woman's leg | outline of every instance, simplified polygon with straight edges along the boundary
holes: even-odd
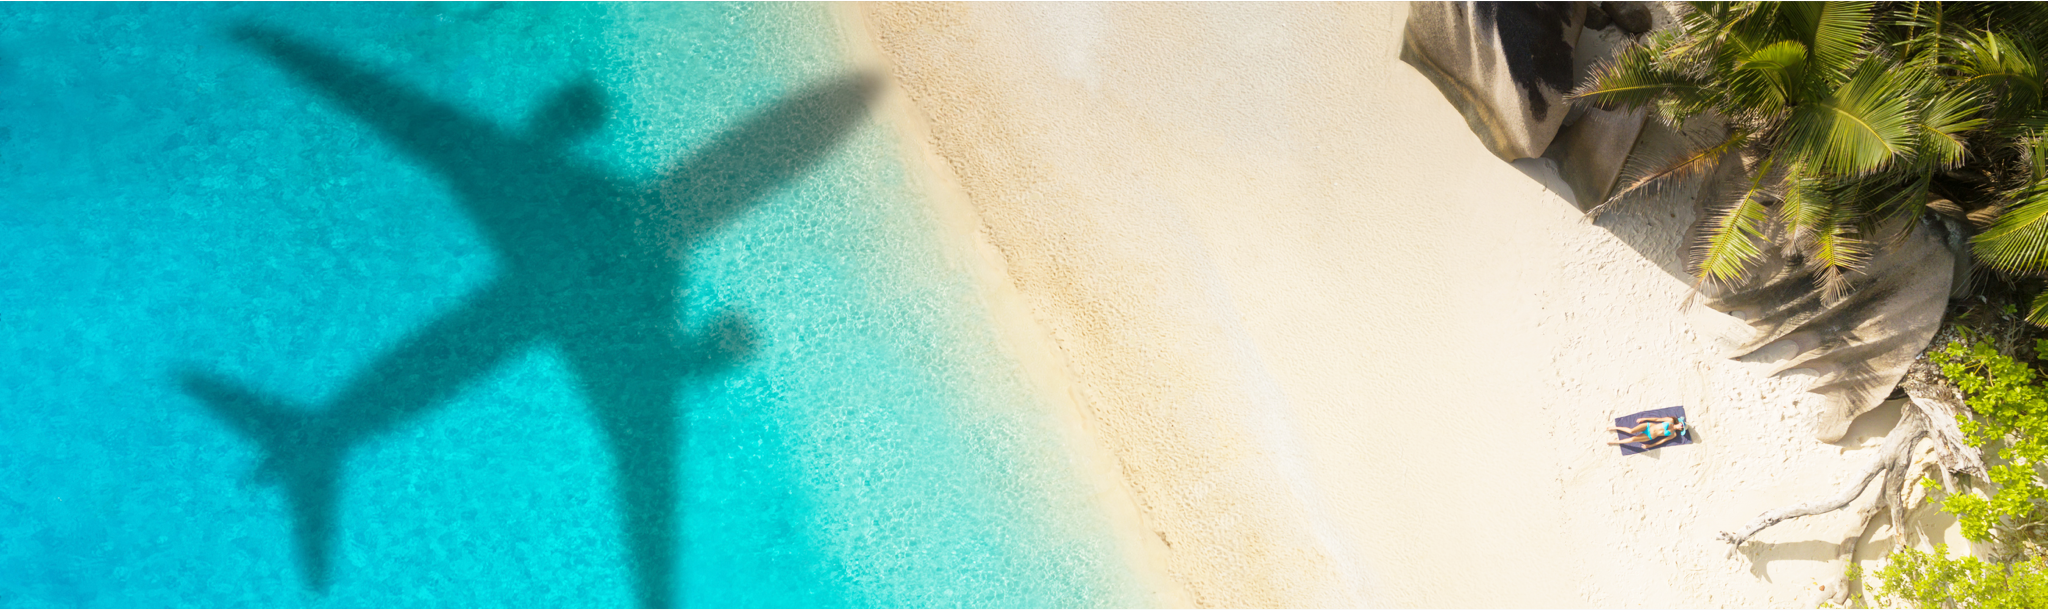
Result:
[[[1646,435],[1636,434],[1635,436],[1622,440],[1609,441],[1607,444],[1612,445],[1617,445],[1627,443],[1640,443],[1648,441],[1649,439]]]

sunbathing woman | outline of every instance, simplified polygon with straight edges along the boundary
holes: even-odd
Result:
[[[1635,435],[1627,439],[1611,441],[1606,444],[1615,445],[1627,443],[1644,443],[1644,449],[1654,448],[1677,438],[1689,429],[1683,418],[1665,417],[1639,418],[1636,426],[1632,428],[1610,427],[1609,431]]]

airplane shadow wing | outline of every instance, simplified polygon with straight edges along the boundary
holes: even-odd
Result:
[[[676,328],[676,269],[664,269],[664,281],[624,284],[635,288],[598,288],[589,298],[606,306],[589,308],[580,317],[559,327],[558,334],[615,460],[618,477],[617,491],[638,600],[645,607],[671,607],[675,599],[673,580],[680,548],[680,446],[685,434],[675,400],[684,380],[732,366],[754,349],[751,326],[729,311],[698,336],[686,336]],[[867,101],[877,83],[871,75],[854,75],[805,89],[750,117],[665,174],[657,183],[659,208],[647,212],[641,227],[653,226],[661,238],[654,246],[669,252],[643,252],[642,257],[680,262],[686,247],[742,210],[756,205],[777,187],[798,178],[825,158],[866,116]]]
[[[481,146],[505,146],[510,140],[495,126],[386,77],[373,73],[329,52],[295,41],[281,32],[252,25],[240,25],[230,31],[234,39],[257,48],[359,120],[366,122],[412,157],[421,160],[443,175],[462,179],[477,171],[476,149]]]
[[[879,86],[879,77],[868,73],[855,73],[803,89],[754,115],[669,168],[654,185],[659,209],[654,212],[655,228],[669,240],[671,247],[684,247],[819,163],[867,116],[868,101]]]

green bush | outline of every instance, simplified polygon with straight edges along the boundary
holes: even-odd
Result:
[[[2037,368],[1999,351],[1990,339],[1958,326],[1961,338],[1928,353],[1929,357],[1962,392],[1975,418],[1964,415],[1958,423],[1971,445],[1982,451],[1990,466],[1987,473],[1991,486],[1988,497],[1964,493],[1945,497],[1942,508],[1957,516],[1965,537],[1974,542],[1989,544],[1994,560],[1972,556],[1951,560],[1944,545],[1930,553],[1904,547],[1892,553],[1877,574],[1878,582],[1870,597],[1885,605],[1905,604],[1933,608],[2048,608],[2048,556],[2043,555],[2044,522],[2048,522],[2048,490],[2034,466],[2048,458],[2048,388]],[[2048,340],[2036,344],[2038,354],[2048,354]]]
[[[1964,394],[1966,404],[1978,417],[1964,417],[1958,422],[1969,443],[1982,451],[1989,466],[1987,474],[1992,487],[1989,497],[1966,494],[1951,495],[1944,500],[1943,509],[1958,516],[1965,537],[1975,542],[1991,542],[2033,556],[2048,528],[2048,486],[2044,486],[2035,466],[2048,459],[2048,390],[2034,367],[1997,351],[1990,341],[1976,339],[1968,329],[1961,329],[1964,337],[1930,353],[1929,357]],[[2048,354],[2048,345],[2042,345],[2039,353]]]
[[[2038,559],[2011,563],[1985,561],[1976,557],[1948,558],[1946,548],[1938,545],[1932,553],[1906,548],[1894,552],[1878,573],[1877,600],[1904,601],[1918,607],[1935,608],[2048,608],[2048,563]]]

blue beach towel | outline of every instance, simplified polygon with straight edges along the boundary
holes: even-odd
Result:
[[[1676,406],[1645,411],[1615,418],[1616,427],[1629,428],[1635,427],[1637,419],[1653,417],[1685,417],[1684,407]],[[1667,447],[1690,444],[1695,440],[1692,430],[1688,429],[1677,438],[1658,446],[1659,449]],[[1624,443],[1619,446],[1623,455],[1631,455],[1649,451],[1638,443]],[[1632,435],[1617,432],[1617,439],[1629,439]]]

